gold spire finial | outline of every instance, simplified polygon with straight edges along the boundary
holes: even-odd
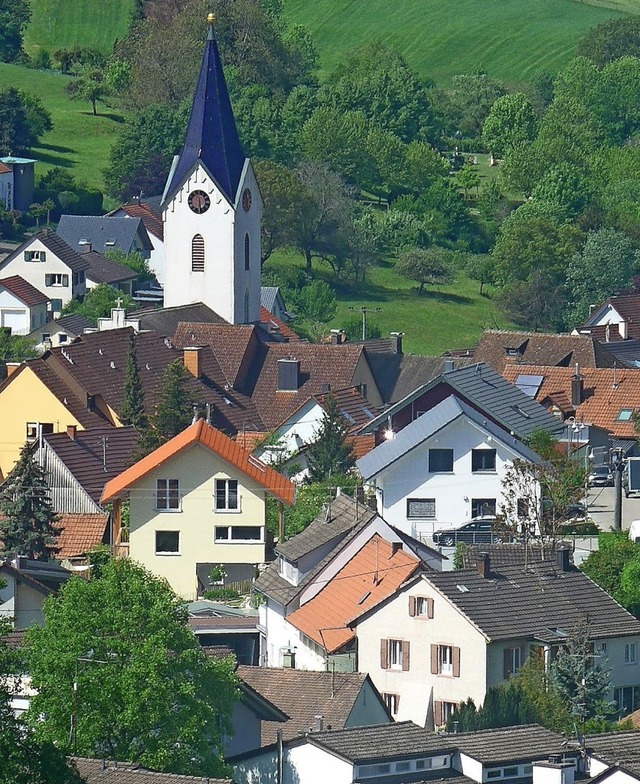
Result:
[[[215,21],[215,14],[213,13],[209,13],[207,16],[207,21],[209,25],[214,25]]]

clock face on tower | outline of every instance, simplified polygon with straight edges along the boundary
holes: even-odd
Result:
[[[249,188],[245,188],[242,195],[242,203],[244,211],[247,212],[250,210],[252,202],[252,196],[251,192]]]
[[[193,212],[197,214],[201,214],[205,212],[209,209],[211,202],[209,196],[204,191],[196,190],[191,192],[188,198],[188,205]]]

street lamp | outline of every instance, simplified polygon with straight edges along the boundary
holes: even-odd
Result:
[[[367,313],[372,312],[380,312],[382,308],[378,307],[373,307],[361,306],[359,309],[362,314],[362,341],[366,341],[366,317]],[[348,309],[351,311],[355,311],[357,308],[350,306]]]

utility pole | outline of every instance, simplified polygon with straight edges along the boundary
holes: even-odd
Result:
[[[620,448],[613,450],[614,476],[615,502],[614,511],[614,523],[613,527],[615,531],[622,531],[622,473],[624,469],[624,461],[622,457],[622,451]]]
[[[361,306],[359,309],[362,315],[362,341],[366,341],[366,318],[368,312],[377,312],[381,311],[381,307],[373,307]],[[352,311],[357,309],[353,307],[348,308]]]

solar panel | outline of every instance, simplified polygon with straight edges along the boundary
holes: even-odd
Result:
[[[523,393],[532,398],[535,397],[545,377],[541,375],[528,375],[520,374],[517,378],[515,384]]]

